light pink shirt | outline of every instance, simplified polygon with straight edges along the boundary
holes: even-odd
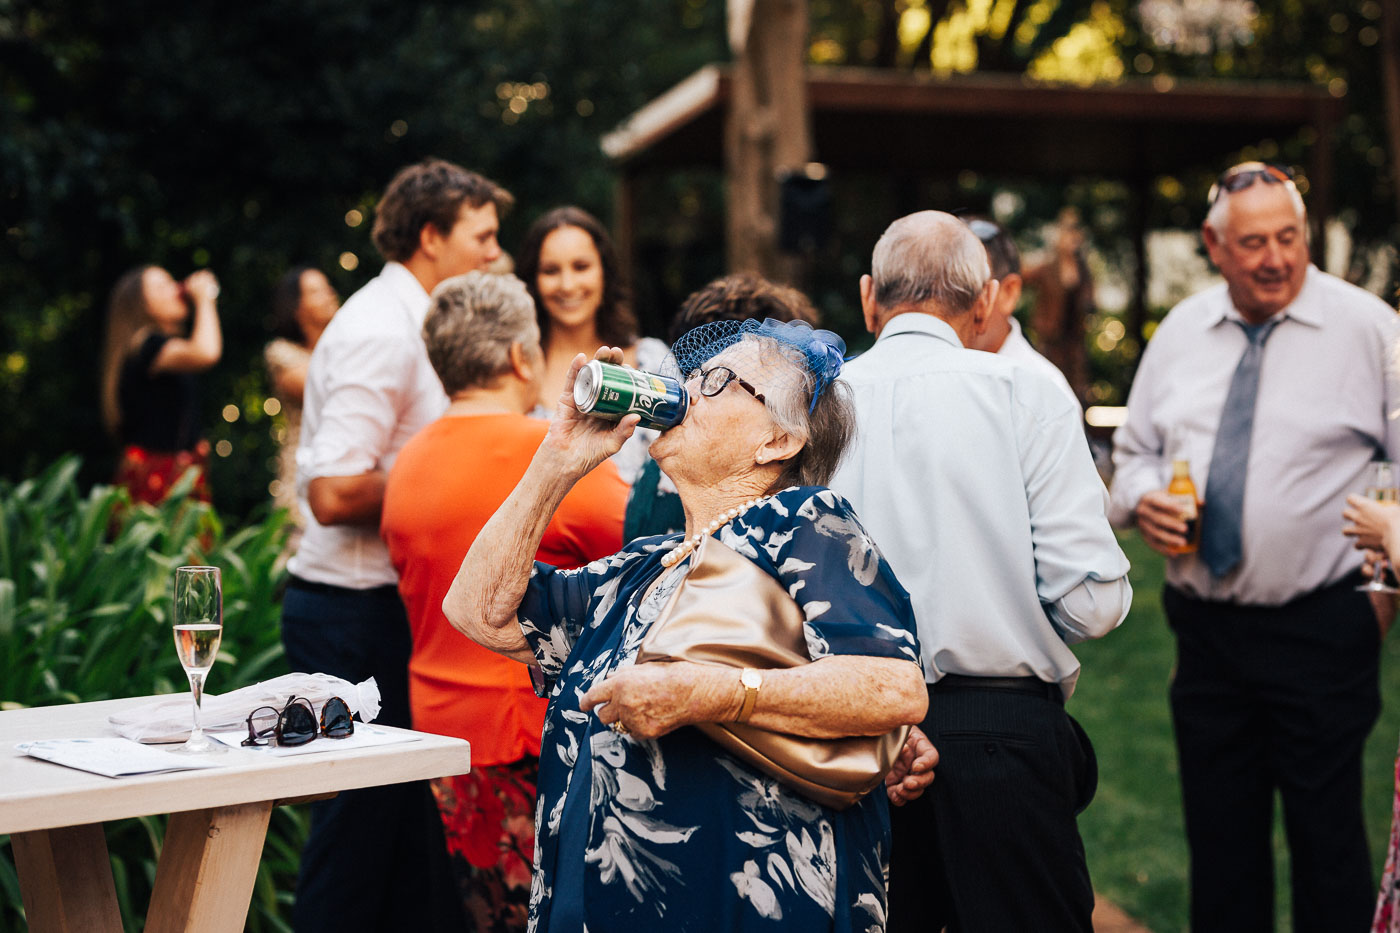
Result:
[[[381,273],[354,294],[336,314],[314,349],[307,374],[300,443],[297,450],[297,493],[308,525],[288,569],[302,579],[356,589],[397,583],[397,577],[376,524],[322,526],[316,522],[306,501],[308,483],[313,478],[353,476],[391,468],[399,451],[413,435],[444,412],[449,402],[426,354],[420,331],[429,306],[429,296],[411,272],[400,263],[388,262]]]
[[[1389,415],[1400,398],[1390,361],[1400,327],[1395,311],[1372,294],[1310,266],[1302,289],[1264,344],[1243,506],[1243,562],[1225,578],[1215,579],[1195,554],[1168,560],[1168,582],[1200,598],[1274,607],[1343,577],[1359,566],[1363,557],[1341,533],[1344,496],[1363,491],[1363,470],[1371,459],[1400,459],[1400,435]],[[1115,432],[1110,519],[1123,528],[1132,523],[1132,511],[1144,493],[1165,488],[1170,476],[1169,454],[1164,449],[1169,429],[1180,431],[1199,495],[1204,496],[1215,438],[1227,391],[1247,339],[1236,322],[1241,319],[1222,283],[1180,302],[1161,323],[1145,350],[1129,396],[1127,421]]]

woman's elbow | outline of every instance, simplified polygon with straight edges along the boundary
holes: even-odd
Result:
[[[928,691],[920,669],[916,664],[910,663],[906,665],[909,669],[899,676],[894,697],[892,699],[893,713],[899,725],[916,725],[924,721],[928,707]]]

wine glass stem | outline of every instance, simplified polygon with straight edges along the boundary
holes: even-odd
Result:
[[[189,741],[198,742],[202,737],[202,730],[200,722],[200,711],[205,673],[197,671],[191,671],[187,673],[191,689],[193,704],[193,726]]]

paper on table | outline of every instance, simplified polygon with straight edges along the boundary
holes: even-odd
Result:
[[[221,767],[222,762],[192,756],[178,755],[124,738],[108,737],[85,738],[37,741],[18,744],[15,748],[28,756],[112,778],[183,770]]]
[[[304,745],[290,747],[273,745],[245,747],[240,745],[248,735],[247,730],[207,733],[212,738],[233,748],[244,748],[250,751],[274,757],[285,757],[334,751],[344,751],[400,743],[419,741],[420,736],[411,732],[382,730],[370,725],[356,722],[354,734],[343,738],[333,739],[320,736]]]

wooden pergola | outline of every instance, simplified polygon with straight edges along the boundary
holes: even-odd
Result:
[[[1134,192],[1137,263],[1130,326],[1138,334],[1145,320],[1146,250],[1146,203],[1156,178],[1192,170],[1219,171],[1238,150],[1268,140],[1285,140],[1311,127],[1307,201],[1315,235],[1333,212],[1333,139],[1343,113],[1343,102],[1313,85],[1174,80],[1163,76],[1088,87],[1045,85],[1008,75],[971,75],[946,78],[884,70],[808,67],[803,72],[810,157],[841,173],[882,173],[896,188],[970,169],[987,176],[1055,181],[1090,176],[1121,180]],[[620,173],[616,230],[622,256],[632,259],[638,206],[632,192],[643,174],[708,167],[727,171],[731,212],[753,212],[754,186],[734,184],[733,139],[754,130],[734,127],[735,80],[731,66],[709,64],[643,107],[601,141]],[[762,113],[744,126],[766,128]],[[1315,252],[1323,248],[1322,237],[1314,235]]]

